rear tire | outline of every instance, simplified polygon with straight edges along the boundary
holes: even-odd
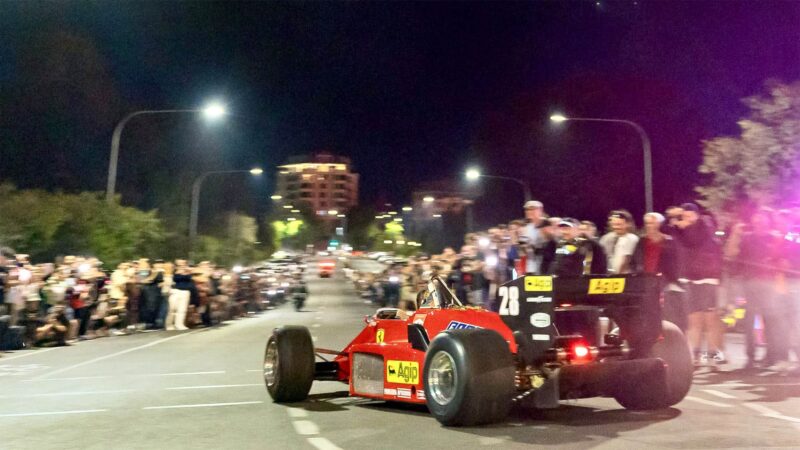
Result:
[[[315,356],[311,335],[307,328],[298,326],[284,326],[274,330],[267,343],[264,360],[263,373],[267,389],[274,402],[294,402],[306,399],[310,390],[314,377]]]
[[[666,375],[664,385],[653,388],[654,383],[650,380],[631,380],[614,395],[615,399],[626,409],[639,410],[648,410],[666,408],[674,405],[683,400],[691,387],[694,369],[691,352],[687,340],[679,328],[670,322],[662,321],[662,337],[653,346],[647,356],[664,360]]]
[[[465,426],[497,422],[501,421],[507,416],[510,409],[515,388],[514,380],[515,369],[508,343],[495,331],[482,329],[441,332],[432,342],[426,354],[423,376],[426,401],[429,410],[440,423],[447,426]]]

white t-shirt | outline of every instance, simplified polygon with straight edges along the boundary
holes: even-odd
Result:
[[[608,273],[627,273],[630,271],[620,272],[621,267],[627,257],[632,256],[639,240],[639,237],[631,233],[627,233],[623,235],[619,235],[613,232],[609,232],[601,238],[600,243],[606,253],[608,262]]]

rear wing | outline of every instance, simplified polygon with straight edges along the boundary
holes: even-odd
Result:
[[[638,349],[648,350],[661,334],[661,310],[660,305],[661,283],[660,277],[649,275],[591,275],[575,277],[529,276],[519,277],[498,288],[499,315],[514,333],[519,349],[519,355],[526,364],[535,365],[543,363],[546,352],[552,349],[558,332],[555,322],[555,308],[577,305],[595,306],[604,310],[604,314],[611,318],[620,328],[620,337],[628,341],[635,355]]]

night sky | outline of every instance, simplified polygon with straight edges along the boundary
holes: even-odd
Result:
[[[747,112],[739,99],[759,92],[767,79],[800,80],[800,2],[706,2],[590,1],[506,3],[356,3],[82,2],[3,2],[0,6],[0,151],[14,162],[0,167],[0,177],[25,187],[103,190],[113,124],[129,110],[195,107],[212,98],[223,100],[235,115],[214,126],[193,118],[168,117],[132,123],[123,138],[123,162],[118,183],[125,203],[146,207],[170,208],[159,189],[179,192],[183,202],[186,180],[204,170],[276,165],[290,155],[326,150],[351,157],[362,180],[362,202],[405,204],[417,183],[444,178],[460,179],[466,166],[478,163],[486,173],[524,178],[553,214],[599,219],[612,208],[627,207],[639,216],[643,208],[641,153],[638,136],[627,127],[572,122],[555,128],[547,121],[550,113],[628,119],[642,124],[653,142],[656,207],[692,200],[703,139],[737,132],[736,121]],[[26,74],[51,36],[74,36],[96,49],[104,88],[88,96],[97,114],[78,117],[74,139],[60,139],[57,133],[34,139],[29,134],[48,125],[51,96],[30,87]],[[476,220],[485,226],[521,214],[522,194],[515,185],[486,181],[476,207]],[[208,204],[208,208],[238,207],[250,211],[267,203],[273,182],[269,177],[257,183],[226,181],[208,188],[241,195]],[[49,155],[63,147],[68,153],[59,167]]]

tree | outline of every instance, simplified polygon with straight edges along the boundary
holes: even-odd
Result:
[[[750,115],[738,122],[741,131],[739,137],[719,137],[703,142],[703,162],[698,171],[708,177],[708,182],[696,189],[702,197],[701,204],[714,213],[724,222],[730,221],[735,216],[743,216],[749,208],[758,207],[780,208],[800,201],[800,186],[796,181],[800,175],[800,82],[789,84],[768,82],[766,95],[756,95],[742,100],[750,109]]]

